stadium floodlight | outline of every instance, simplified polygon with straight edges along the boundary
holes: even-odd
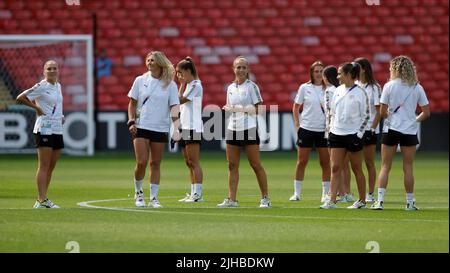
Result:
[[[62,85],[63,99],[63,109],[66,120],[64,128],[65,153],[75,155],[94,155],[94,149],[95,125],[94,127],[93,74],[94,63],[93,56],[93,40],[91,35],[0,35],[0,153],[31,153],[35,151],[32,133],[35,119],[35,111],[25,106],[16,104],[15,99],[19,93],[31,87],[36,83],[43,79],[43,65],[47,60],[54,59],[59,65],[59,81]]]

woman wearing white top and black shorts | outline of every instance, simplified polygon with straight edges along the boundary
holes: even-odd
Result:
[[[319,155],[319,160],[322,171],[322,193],[321,202],[325,202],[326,196],[329,190],[330,178],[330,160],[325,133],[326,125],[326,115],[324,101],[324,97],[325,85],[322,78],[322,73],[324,66],[321,61],[315,61],[310,68],[310,81],[301,85],[295,99],[292,112],[293,112],[294,125],[298,135],[297,146],[297,161],[295,170],[294,189],[294,195],[290,197],[289,201],[299,201],[301,198],[301,189],[305,174],[305,170],[308,163],[311,150],[314,145]],[[303,109],[299,119],[299,111],[301,107]]]
[[[178,201],[182,202],[203,202],[202,188],[203,174],[200,164],[200,147],[203,129],[202,112],[202,104],[203,90],[201,82],[198,76],[197,70],[193,61],[190,57],[187,57],[177,64],[177,76],[181,84],[179,89],[180,111],[181,134],[181,138],[178,143],[182,150],[182,154],[189,169],[191,181],[191,193]]]
[[[61,90],[61,86],[58,81],[58,66],[55,61],[50,60],[45,63],[43,72],[45,79],[35,85],[31,88],[22,92],[17,98],[17,102],[28,106],[36,110],[37,117],[33,131],[37,148],[38,160],[38,169],[36,175],[38,194],[37,200],[34,205],[34,208],[60,208],[47,198],[47,194],[53,171],[64,147],[63,136],[63,126],[64,121],[63,108],[63,98]]]
[[[340,181],[342,167],[346,154],[348,154],[353,172],[355,176],[358,188],[359,198],[354,204],[348,207],[350,209],[357,209],[366,208],[365,197],[365,178],[362,169],[362,162],[363,136],[369,117],[368,100],[367,95],[364,90],[354,83],[359,76],[360,66],[355,62],[342,64],[338,70],[338,78],[342,85],[337,88],[334,95],[331,111],[333,117],[329,137],[329,144],[331,151],[331,166],[332,170],[331,177],[331,197],[320,207],[324,209],[332,209],[336,208],[336,199],[337,191]]]
[[[365,58],[360,57],[355,60],[361,67],[360,75],[357,84],[365,90],[368,96],[369,102],[369,110],[370,116],[363,139],[364,143],[363,153],[368,175],[368,192],[366,196],[366,202],[375,202],[374,194],[376,178],[376,168],[375,164],[376,146],[378,141],[379,129],[379,124],[381,119],[380,112],[380,107],[381,87],[374,78],[370,62]]]
[[[326,88],[324,92],[324,102],[325,106],[326,122],[325,137],[328,141],[328,137],[332,120],[331,110],[332,100],[337,87],[340,85],[337,77],[338,69],[334,66],[328,66],[324,68],[322,74],[323,78]],[[350,193],[350,178],[351,176],[349,164],[349,159],[346,155],[345,161],[343,165],[342,176],[338,191],[338,195],[340,195],[340,199],[338,199],[338,202],[354,202],[353,197]],[[325,193],[329,194],[329,190]],[[324,198],[329,198],[329,195]],[[327,200],[323,200],[324,203]]]
[[[390,81],[384,85],[380,101],[381,105],[380,109],[381,115],[385,119],[383,130],[381,153],[382,160],[380,173],[378,179],[378,201],[373,204],[371,209],[383,210],[384,197],[388,182],[389,175],[394,155],[399,144],[403,158],[404,183],[406,194],[406,205],[405,210],[418,210],[413,195],[414,187],[413,164],[416,151],[416,146],[419,142],[417,137],[418,127],[418,123],[427,119],[430,115],[429,103],[423,88],[418,82],[415,66],[411,59],[405,56],[399,56],[390,61]],[[423,111],[416,117],[416,110],[418,104]]]
[[[260,153],[259,146],[260,142],[257,130],[257,122],[258,106],[263,102],[258,86],[249,79],[249,65],[246,57],[238,56],[233,63],[233,70],[235,74],[235,81],[228,86],[227,95],[227,102],[223,109],[231,114],[226,132],[226,151],[229,169],[229,196],[222,202],[216,206],[223,208],[232,207],[237,207],[238,203],[236,198],[239,179],[239,170],[240,155],[241,147],[245,149],[248,160],[255,173],[261,193],[260,208],[269,208],[271,205],[268,195],[267,175],[260,161]]]
[[[135,190],[135,205],[139,207],[146,207],[142,186],[148,161],[150,155],[150,198],[149,207],[158,208],[162,207],[157,198],[159,189],[160,179],[160,166],[165,145],[168,141],[168,137],[170,129],[170,119],[171,117],[175,128],[172,139],[178,141],[180,137],[178,132],[179,122],[179,102],[177,86],[174,81],[175,70],[172,64],[162,52],[157,51],[153,51],[146,56],[146,66],[150,71],[136,78],[128,94],[130,101],[128,107],[128,120],[127,124],[133,139],[136,161],[134,176]]]

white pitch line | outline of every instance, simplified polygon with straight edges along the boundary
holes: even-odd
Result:
[[[297,216],[275,215],[235,214],[215,213],[171,211],[164,210],[164,208],[160,209],[149,209],[143,208],[139,209],[135,208],[125,208],[111,207],[91,205],[92,203],[96,203],[116,201],[132,200],[132,198],[122,198],[118,199],[114,199],[98,200],[86,201],[77,203],[78,206],[96,209],[100,209],[118,211],[142,212],[149,213],[174,214],[193,215],[213,216],[244,217],[269,218],[296,219],[303,219],[326,220],[342,220],[342,217],[327,217]],[[366,218],[354,217],[352,218],[346,218],[347,220],[366,221],[386,221],[391,222],[395,221],[400,222],[427,222],[448,223],[448,220],[417,219],[399,219],[377,218]],[[234,208],[224,209],[214,208],[220,210],[238,210],[243,207]],[[269,211],[272,209],[260,209]],[[255,206],[250,208],[256,208]],[[284,209],[283,207],[280,208]]]

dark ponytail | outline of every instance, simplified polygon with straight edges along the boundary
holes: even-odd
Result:
[[[337,87],[341,84],[339,84],[339,80],[337,79],[338,71],[336,67],[334,66],[328,66],[324,68],[323,73],[323,74],[327,80],[329,82],[336,87]]]
[[[196,79],[200,78],[198,76],[197,70],[193,61],[191,57],[189,56],[186,57],[186,58],[178,63],[177,66],[178,69],[186,70],[190,70],[191,73],[195,79]]]
[[[374,77],[372,68],[370,63],[368,59],[361,57],[356,59],[355,58],[355,62],[359,64],[364,71],[364,75],[366,82],[370,85],[378,85],[378,84]]]
[[[359,64],[355,62],[351,62],[350,64],[349,62],[341,65],[342,71],[346,74],[350,73],[351,78],[354,80],[358,79],[359,78],[359,74],[361,69]]]

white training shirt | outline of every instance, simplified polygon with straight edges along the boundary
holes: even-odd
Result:
[[[324,98],[324,90],[322,85],[314,85],[311,83],[305,83],[300,86],[297,94],[294,101],[297,104],[303,105],[303,110],[300,115],[300,127],[307,130],[318,132],[324,132],[326,119],[325,115]]]
[[[45,124],[50,125],[48,128],[49,129],[47,134],[57,134],[62,135],[63,133],[62,121],[63,113],[63,98],[61,90],[61,86],[57,81],[54,85],[45,80],[43,80],[36,84],[31,88],[25,91],[26,96],[30,101],[34,101],[43,111],[45,115],[38,116],[34,126],[33,133],[41,132],[42,128]]]
[[[381,88],[379,85],[371,85],[368,83],[362,84],[361,82],[357,81],[356,82],[359,86],[365,90],[368,96],[369,104],[369,111],[370,115],[368,123],[366,129],[367,131],[370,130],[376,115],[376,106],[380,106]],[[379,133],[379,123],[375,129],[375,133]]]
[[[179,104],[177,86],[173,80],[167,87],[164,87],[164,82],[151,76],[149,72],[145,74],[137,77],[136,78],[127,96],[137,101],[137,105],[136,128],[167,133],[170,131],[170,107]]]
[[[331,110],[331,106],[335,91],[336,91],[336,87],[333,85],[328,85],[324,92],[325,116],[326,116],[325,129],[325,137],[328,138],[328,135],[330,128],[332,120]]]
[[[255,105],[259,103],[263,102],[260,92],[259,87],[253,82],[247,79],[245,82],[239,85],[235,82],[229,85],[227,91],[227,105],[237,107],[245,107],[251,105]],[[248,130],[257,126],[257,118],[256,114],[251,114],[239,112],[237,113],[231,113],[229,120],[228,128],[229,130],[238,131]]]
[[[429,104],[429,102],[422,86],[418,83],[412,86],[408,85],[400,79],[395,79],[388,82],[384,85],[382,94],[381,95],[380,103],[388,105],[388,118],[385,120],[384,125],[383,132],[388,132],[388,128],[405,134],[413,135],[417,134],[418,128],[418,124],[416,121],[416,110],[417,104],[420,106],[425,106]],[[396,107],[399,109],[395,112]]]
[[[336,89],[332,102],[331,107],[332,121],[330,131],[331,132],[336,135],[344,135],[357,134],[362,139],[369,117],[368,97],[366,93],[362,88],[355,84],[353,87],[347,87],[343,84]]]
[[[200,80],[194,80],[187,84],[186,88],[182,96],[189,100],[180,106],[180,121],[182,129],[193,130],[197,132],[203,132],[202,109],[202,104],[203,90],[202,85]]]

